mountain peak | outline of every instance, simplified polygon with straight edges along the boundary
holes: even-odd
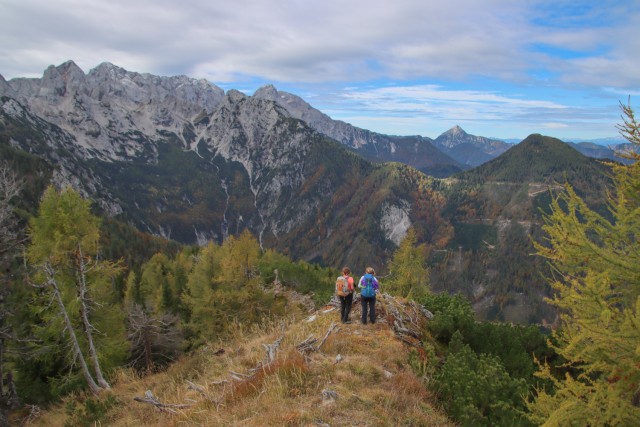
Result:
[[[268,84],[261,87],[257,90],[255,92],[253,96],[259,98],[274,100],[276,99],[278,95],[278,91],[275,86],[271,84]]]
[[[436,141],[450,141],[445,145],[456,145],[463,142],[468,142],[463,140],[471,136],[465,132],[459,125],[455,125],[455,126],[446,131],[436,138]]]
[[[452,157],[459,162],[473,167],[477,166],[505,152],[511,146],[505,142],[469,134],[462,129],[458,124],[447,131],[443,133],[434,140],[435,145],[444,152]]]
[[[74,61],[69,60],[57,66],[52,65],[47,68],[44,73],[43,78],[45,80],[53,80],[62,77],[66,80],[76,80],[84,78],[85,75],[83,71],[80,67],[76,65]]]
[[[99,65],[94,68],[97,70],[121,70],[122,68],[117,66],[110,62],[105,62],[107,61],[100,63]]]
[[[103,62],[88,72],[93,76],[100,76],[104,78],[116,78],[121,77],[127,74],[127,70],[117,66],[109,62]]]
[[[247,95],[235,89],[231,89],[226,92],[225,99],[235,103],[236,102],[243,100],[247,98]]]
[[[72,60],[68,60],[58,66],[51,66],[48,68],[54,68],[60,71],[61,72],[80,72],[84,73],[78,65]]]
[[[451,135],[464,135],[468,134],[458,125],[456,125],[450,129],[446,132],[444,133],[447,133]]]

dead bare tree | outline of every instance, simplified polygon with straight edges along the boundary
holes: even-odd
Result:
[[[131,345],[132,358],[131,362],[132,366],[149,373],[155,370],[158,366],[158,360],[170,361],[172,356],[178,353],[182,337],[178,325],[179,319],[175,316],[167,314],[160,316],[155,316],[149,313],[139,304],[134,304],[130,307],[127,318],[128,338]]]
[[[78,244],[78,249],[76,257],[77,263],[77,279],[79,287],[78,291],[81,310],[81,315],[83,326],[83,331],[88,343],[89,356],[92,360],[97,382],[103,389],[110,389],[110,386],[103,376],[100,366],[98,357],[93,338],[93,332],[94,328],[89,321],[89,314],[91,301],[89,295],[86,277],[91,268],[87,263],[82,251],[82,247]]]
[[[97,384],[90,372],[82,351],[77,337],[60,292],[60,289],[55,278],[55,272],[53,268],[50,264],[46,263],[43,267],[43,270],[46,276],[46,281],[44,285],[40,285],[40,287],[47,286],[53,291],[53,297],[58,305],[60,313],[64,320],[66,330],[70,337],[73,352],[80,365],[82,373],[91,391],[96,394],[103,390],[103,387]]]
[[[5,394],[5,362],[6,340],[13,340],[15,335],[5,320],[11,315],[7,302],[9,291],[9,269],[6,264],[15,254],[19,252],[18,248],[22,241],[19,236],[19,229],[11,201],[20,194],[23,187],[23,182],[17,178],[15,174],[5,162],[0,162],[0,278],[2,282],[0,289],[0,398],[3,407],[13,407],[17,401],[17,396],[13,382],[13,376],[11,372],[6,373],[8,391]]]
[[[13,207],[11,204],[12,199],[20,194],[24,183],[16,177],[15,173],[4,163],[0,163],[0,259],[12,254],[19,243],[17,221],[14,215]]]

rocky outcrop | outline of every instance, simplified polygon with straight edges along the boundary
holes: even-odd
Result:
[[[152,141],[163,138],[166,133],[174,133],[187,149],[193,149],[193,139],[188,131],[194,118],[214,111],[224,96],[222,89],[203,80],[196,80],[184,76],[162,77],[128,71],[108,63],[103,63],[86,74],[71,60],[58,66],[50,66],[44,73],[41,79],[11,79],[4,87],[0,82],[0,94],[13,97],[29,108],[31,112],[67,131],[75,137],[77,144],[85,148],[88,156],[107,161],[137,159],[141,157],[152,159],[156,157],[156,150],[150,150]]]
[[[387,204],[383,205],[381,210],[382,212],[381,227],[387,239],[393,241],[398,247],[405,237],[412,224],[409,214],[409,208],[410,204],[406,201],[402,200],[400,206]]]
[[[3,137],[9,136],[8,141],[10,146],[47,160],[53,167],[52,183],[59,188],[71,186],[78,190],[83,197],[95,199],[107,214],[114,216],[122,213],[122,207],[104,184],[102,179],[92,169],[77,160],[91,157],[84,147],[78,145],[73,135],[41,118],[37,117],[15,99],[4,96],[0,100],[0,124],[6,133]],[[95,196],[100,193],[100,197]]]

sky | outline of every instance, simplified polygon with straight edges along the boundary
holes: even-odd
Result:
[[[434,138],[457,124],[473,135],[521,140],[533,132],[573,141],[615,137],[621,120],[620,103],[630,103],[638,111],[640,96],[640,0],[455,0],[439,1],[417,0],[181,0],[0,0],[0,74],[7,80],[18,77],[41,77],[46,67],[72,60],[86,72],[105,61],[132,71],[166,76],[179,75],[206,79],[225,90],[238,89],[250,95],[261,86],[272,83],[278,90],[294,93],[329,116],[375,132],[397,135],[420,135]]]

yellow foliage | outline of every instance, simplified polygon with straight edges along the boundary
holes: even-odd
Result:
[[[562,325],[555,333],[555,350],[567,361],[565,367],[570,369],[563,379],[557,379],[547,364],[542,364],[538,376],[551,382],[554,386],[552,390],[540,389],[529,406],[532,421],[546,426],[580,425],[600,426],[640,424],[640,324],[640,209],[640,166],[637,162],[629,166],[614,166],[616,193],[609,196],[611,220],[591,210],[570,187],[553,203],[551,215],[547,216],[544,228],[548,235],[548,244],[536,244],[538,253],[551,261],[556,270],[558,279],[551,282],[556,294],[549,302],[560,309]],[[640,146],[640,133],[630,108],[624,110],[630,119],[625,124],[629,141]]]

